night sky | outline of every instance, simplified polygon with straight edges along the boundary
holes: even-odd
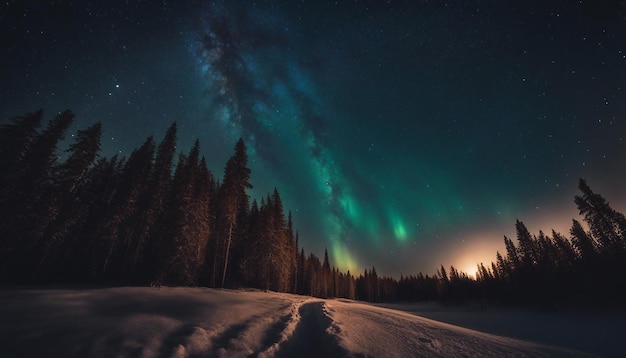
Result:
[[[103,121],[102,156],[128,155],[150,134],[160,140],[173,120],[179,124],[179,149],[186,152],[197,138],[211,170],[219,177],[240,136],[247,142],[253,187],[250,197],[259,199],[276,187],[293,215],[302,248],[321,257],[326,246],[333,264],[356,273],[374,265],[379,274],[433,273],[440,263],[473,273],[476,263],[494,261],[496,250],[503,251],[503,235],[515,238],[515,219],[523,220],[533,233],[554,228],[566,235],[577,210],[573,202],[580,176],[619,210],[626,209],[626,4],[616,1],[377,1],[338,1],[179,2],[166,0],[141,2],[61,1],[51,4],[9,0],[0,4],[0,101],[0,121],[44,107],[46,120],[68,107],[77,115],[72,133],[97,121]]]

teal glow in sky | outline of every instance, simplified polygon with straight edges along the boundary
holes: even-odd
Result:
[[[565,234],[576,211],[573,203],[578,177],[586,177],[590,185],[619,209],[626,201],[623,185],[626,174],[626,57],[625,4],[585,1],[548,5],[541,2],[390,2],[259,1],[255,2],[230,1],[116,5],[96,0],[83,5],[3,3],[0,18],[3,24],[1,66],[2,120],[42,107],[50,114],[70,107],[76,114],[79,128],[101,120],[104,125],[103,154],[129,153],[149,135],[161,136],[172,121],[178,121],[180,150],[187,150],[198,137],[213,173],[219,175],[238,138],[243,136],[249,150],[254,199],[278,188],[299,232],[301,246],[321,256],[327,247],[334,265],[355,272],[374,265],[380,274],[433,273],[441,263],[469,271],[474,263],[493,260],[505,234],[513,237],[515,219],[523,220],[532,231],[556,228]]]

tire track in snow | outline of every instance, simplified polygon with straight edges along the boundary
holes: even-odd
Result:
[[[348,357],[348,352],[338,344],[337,337],[327,331],[334,321],[327,315],[324,302],[319,301],[317,302],[311,302],[301,305],[298,311],[300,316],[299,320],[291,338],[283,342],[276,353],[276,357],[325,357],[329,358],[340,357]]]

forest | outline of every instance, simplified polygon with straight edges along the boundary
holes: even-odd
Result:
[[[568,236],[556,232],[531,234],[522,221],[516,221],[517,243],[504,236],[506,252],[496,254],[496,261],[486,265],[480,262],[476,277],[443,265],[432,275],[419,273],[398,278],[379,276],[374,267],[358,274],[340,271],[330,263],[326,251],[322,259],[300,247],[290,212],[286,216],[278,189],[259,199],[251,199],[246,191],[252,187],[245,144],[242,138],[237,142],[220,180],[208,169],[197,140],[188,153],[176,153],[176,123],[172,124],[158,143],[151,135],[127,157],[100,157],[101,122],[77,131],[62,156],[58,149],[74,119],[74,114],[68,110],[56,115],[42,129],[43,109],[8,120],[0,129],[0,284],[82,283],[113,285],[171,285],[239,288],[246,287],[324,297],[341,297],[373,302],[436,300],[452,304],[473,302],[555,309],[583,306],[622,308],[626,293],[626,217],[613,209],[601,195],[593,192],[584,179],[579,182],[580,194],[574,200],[584,222],[574,219]]]

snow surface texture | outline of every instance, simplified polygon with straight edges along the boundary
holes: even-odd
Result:
[[[0,357],[275,357],[530,357],[585,356],[579,352],[502,337],[431,320],[409,313],[347,300],[324,300],[288,294],[191,288],[108,288],[75,290],[63,289],[0,289]]]
[[[448,307],[435,303],[375,304],[378,306],[401,310],[420,316],[447,323],[480,331],[554,346],[567,347],[574,350],[592,353],[604,357],[626,357],[626,352],[624,348],[624,339],[626,335],[626,313],[622,312],[602,311],[543,312],[472,305],[454,307]]]

